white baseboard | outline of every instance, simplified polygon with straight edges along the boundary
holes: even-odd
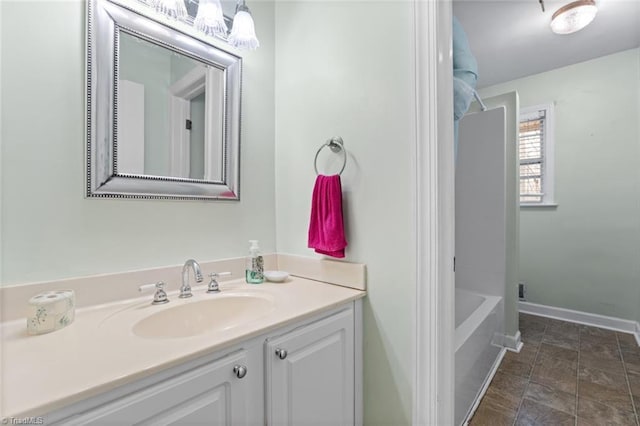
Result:
[[[493,379],[506,353],[507,348],[503,348],[498,355],[486,379],[471,408],[468,413],[466,419],[462,422],[463,426],[468,426],[470,420],[475,413],[480,403]],[[523,344],[521,342],[520,346]]]
[[[519,312],[562,320],[575,323],[593,326],[626,333],[630,333],[634,335],[640,347],[640,322],[585,312],[550,306],[521,301],[519,304]]]
[[[512,336],[508,335],[504,335],[504,345],[506,349],[510,351],[519,353],[523,345],[521,341],[521,334],[519,330]]]

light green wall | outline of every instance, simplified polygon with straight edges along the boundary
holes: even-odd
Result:
[[[480,95],[489,96],[511,90],[518,90],[521,108],[555,101],[555,138],[556,208],[521,208],[520,277],[528,286],[528,301],[547,305],[640,321],[640,64],[640,49],[634,49],[483,89]]]
[[[331,136],[342,136],[349,156],[342,178],[346,234],[349,245],[346,250],[346,260],[367,263],[367,296],[364,305],[364,424],[402,425],[411,423],[413,366],[412,356],[412,308],[415,291],[414,252],[412,241],[411,145],[414,140],[415,93],[413,67],[414,52],[412,3],[403,1],[357,2],[276,2],[276,215],[278,252],[314,256],[314,252],[306,247],[311,195],[315,177],[313,163],[316,150]],[[324,162],[319,160],[319,169],[326,171]]]
[[[179,264],[192,257],[201,261],[245,255],[248,239],[259,239],[264,252],[275,252],[274,167],[274,7],[272,2],[255,2],[251,7],[262,42],[261,48],[246,55],[244,60],[242,121],[241,202],[85,199],[85,1],[74,0],[61,2],[0,1],[1,60],[2,184],[1,192],[2,272],[0,282],[5,285]]]

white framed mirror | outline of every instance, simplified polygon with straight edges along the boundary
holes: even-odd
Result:
[[[177,30],[127,7],[108,0],[90,0],[88,4],[87,83],[87,197],[199,199],[239,200],[239,157],[242,60],[239,56]]]

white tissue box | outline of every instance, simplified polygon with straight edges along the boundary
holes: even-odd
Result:
[[[39,294],[29,299],[27,317],[27,329],[29,334],[34,335],[48,333],[63,328],[72,323],[75,317],[75,295],[73,290],[62,290],[58,291],[50,291]]]

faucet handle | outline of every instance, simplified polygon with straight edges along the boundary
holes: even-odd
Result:
[[[141,292],[147,292],[155,289],[154,300],[153,298],[152,304],[154,305],[168,303],[169,301],[167,294],[164,289],[166,285],[162,280],[154,284],[150,284],[139,286],[138,290]]]
[[[219,288],[219,284],[217,280],[218,277],[231,275],[231,272],[223,272],[219,273],[213,272],[208,275],[211,279],[208,286],[207,293],[215,293],[220,292]]]

